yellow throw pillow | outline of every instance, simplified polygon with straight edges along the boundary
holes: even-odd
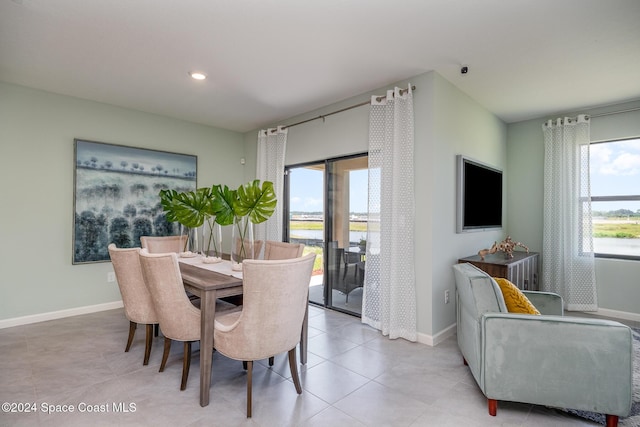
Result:
[[[529,314],[540,315],[540,313],[524,294],[511,282],[504,278],[498,278],[494,277],[493,279],[497,282],[501,289],[508,311],[508,312],[513,313]]]

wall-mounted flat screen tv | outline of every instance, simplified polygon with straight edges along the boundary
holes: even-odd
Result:
[[[495,229],[502,228],[502,171],[498,169],[461,155],[457,155],[457,225],[456,229],[457,233]]]

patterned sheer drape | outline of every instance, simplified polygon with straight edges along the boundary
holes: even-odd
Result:
[[[258,135],[256,178],[262,181],[269,181],[273,182],[277,200],[276,210],[272,216],[265,222],[255,226],[255,240],[267,240],[282,241],[283,205],[284,169],[287,135],[287,129],[279,125],[276,129],[259,130]]]
[[[567,118],[547,121],[543,126],[545,150],[544,170],[543,257],[542,286],[544,290],[560,294],[564,300],[565,309],[577,311],[596,311],[598,307],[595,278],[590,193],[589,163],[590,125],[588,116],[582,115],[576,118]]]
[[[413,169],[414,135],[413,97],[410,84],[409,89],[401,92],[399,88],[388,92],[386,98],[372,97],[369,130],[369,225],[368,229],[362,314],[362,321],[381,331],[390,338],[404,338],[411,341],[417,341],[416,295],[414,267],[414,174]]]

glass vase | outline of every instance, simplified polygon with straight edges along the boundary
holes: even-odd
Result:
[[[222,261],[222,252],[221,248],[222,242],[222,235],[221,226],[215,222],[215,217],[211,217],[206,219],[202,227],[202,234],[200,239],[203,258],[203,261],[209,263]]]
[[[180,234],[186,237],[185,244],[180,255],[181,257],[195,256],[199,254],[201,249],[199,243],[199,234],[200,234],[196,228],[187,227],[181,224],[180,227]]]
[[[235,217],[232,232],[231,259],[233,268],[239,270],[244,259],[253,259],[258,254],[255,254],[253,224],[246,215],[245,217]]]

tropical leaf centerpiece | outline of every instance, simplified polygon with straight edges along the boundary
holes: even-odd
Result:
[[[193,191],[179,193],[174,190],[160,190],[161,205],[166,213],[167,220],[171,222],[176,221],[185,226],[194,228],[202,225],[208,216],[215,216],[215,212],[213,209],[213,201],[211,195],[212,193],[211,188],[199,188]]]
[[[259,224],[269,219],[275,211],[277,201],[272,181],[265,181],[261,184],[259,179],[240,186],[237,190],[231,190],[226,186],[217,185],[212,188],[214,210],[216,214],[216,222],[221,225],[234,225],[233,233],[238,237],[232,244],[232,258],[236,254],[238,263],[251,256],[253,240],[249,235],[250,224]]]
[[[216,213],[213,209],[213,201],[211,188],[205,187],[192,191],[179,193],[174,190],[161,190],[159,194],[161,200],[161,204],[166,214],[167,221],[172,222],[177,222],[190,229],[194,230],[203,225],[205,221],[213,221]],[[183,252],[187,252],[188,239],[187,238]]]
[[[238,248],[232,248],[232,255],[235,251],[241,260],[248,257],[250,250],[247,246],[250,224],[259,224],[269,219],[275,211],[277,201],[272,181],[265,181],[255,180],[241,186],[236,190],[229,189],[227,185],[215,185],[211,187],[199,188],[193,191],[179,193],[174,190],[161,190],[159,194],[163,209],[166,213],[167,220],[171,222],[178,222],[186,227],[193,228],[201,227],[206,220],[212,231],[214,222],[222,226],[234,225],[234,234],[238,236]],[[217,244],[211,233],[208,240],[206,253],[209,253],[211,243]],[[214,248],[214,252],[218,253],[218,248]]]

